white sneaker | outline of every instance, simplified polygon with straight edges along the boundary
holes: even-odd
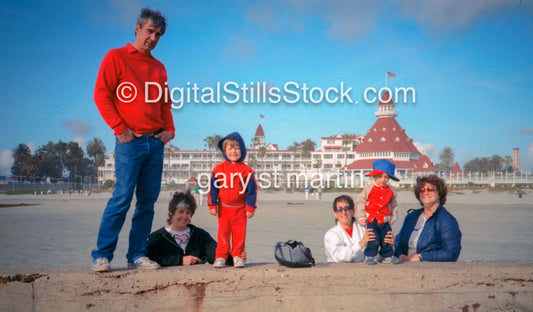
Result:
[[[235,269],[236,268],[244,268],[245,266],[245,264],[243,258],[239,257],[234,257],[233,260]]]
[[[105,258],[98,258],[93,260],[92,270],[96,272],[110,272],[110,265],[109,261]]]
[[[144,257],[140,257],[135,260],[134,260],[133,264],[137,269],[142,270],[155,270],[160,269],[160,265],[156,262],[151,260],[147,257],[143,256]]]
[[[215,268],[223,268],[225,266],[226,260],[227,259],[221,258],[217,258],[214,263],[213,266]]]

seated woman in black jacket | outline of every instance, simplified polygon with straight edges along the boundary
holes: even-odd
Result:
[[[168,221],[167,219],[168,227],[163,227],[152,233],[147,240],[147,254],[149,258],[163,266],[192,265],[206,262],[213,264],[215,257],[215,252],[217,244],[207,231],[190,224],[191,219],[195,212],[196,208],[196,203],[194,198],[190,191],[185,192],[175,192],[169,204]],[[228,256],[227,265],[232,265],[232,258]]]

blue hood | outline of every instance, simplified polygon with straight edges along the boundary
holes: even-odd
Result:
[[[217,145],[223,156],[226,161],[230,162],[222,147],[224,140],[231,138],[237,140],[239,144],[241,151],[241,158],[237,161],[240,162],[244,161],[244,160],[246,156],[246,147],[244,142],[242,138],[238,132],[233,132],[220,140]]]

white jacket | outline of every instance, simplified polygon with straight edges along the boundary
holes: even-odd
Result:
[[[328,262],[360,262],[364,261],[364,248],[360,247],[359,243],[362,239],[366,230],[354,221],[352,237],[349,237],[348,233],[338,224],[326,232],[324,237],[325,251]]]

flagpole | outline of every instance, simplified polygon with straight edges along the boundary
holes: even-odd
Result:
[[[388,71],[386,71],[386,89],[388,89]]]

